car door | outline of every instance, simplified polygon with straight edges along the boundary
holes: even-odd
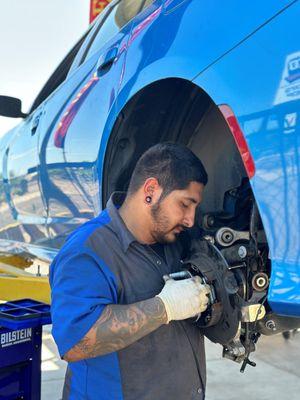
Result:
[[[121,84],[131,24],[131,20],[142,7],[145,1],[135,1],[122,0],[112,2],[104,19],[95,31],[82,55],[82,59],[77,68],[71,68],[72,72],[59,89],[50,96],[45,105],[45,114],[39,140],[39,164],[41,185],[47,213],[47,227],[51,238],[53,238],[52,246],[59,247],[68,232],[72,230],[79,224],[91,218],[100,211],[100,199],[99,172],[97,168],[97,161],[102,136],[108,116],[114,121],[115,100]]]
[[[19,242],[31,244],[37,244],[45,246],[48,239],[48,235],[46,229],[46,215],[44,200],[41,191],[39,175],[39,165],[38,148],[39,136],[43,126],[42,122],[45,112],[45,100],[60,84],[66,77],[75,58],[85,39],[93,28],[92,25],[56,69],[34,101],[30,111],[26,119],[10,132],[7,135],[7,140],[1,142],[1,186],[2,190],[1,203],[2,226],[0,234],[0,237]]]
[[[38,175],[37,141],[38,135],[38,123],[43,113],[43,104],[16,128],[12,139],[6,148],[2,158],[3,180],[3,184],[4,192],[10,215],[7,219],[5,232],[9,239],[33,244],[46,238],[45,225],[44,206],[40,191]]]

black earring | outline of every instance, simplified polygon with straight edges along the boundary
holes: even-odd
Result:
[[[150,204],[152,200],[153,199],[149,196],[146,197],[146,201],[149,205]]]

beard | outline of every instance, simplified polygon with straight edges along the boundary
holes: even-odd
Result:
[[[184,229],[184,226],[178,225],[172,226],[171,222],[166,214],[163,210],[159,201],[151,207],[151,213],[153,225],[153,229],[152,234],[155,239],[157,243],[166,244],[175,242],[180,232],[176,233],[172,231],[177,228]]]

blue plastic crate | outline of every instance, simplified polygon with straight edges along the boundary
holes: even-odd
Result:
[[[21,299],[0,304],[0,399],[11,400],[19,399],[40,400],[41,384],[41,358],[42,336],[42,325],[51,323],[50,310],[50,305],[31,299]]]
[[[17,329],[31,327],[36,327],[42,325],[51,324],[50,305],[30,299],[21,299],[7,302],[0,305],[0,326],[2,326],[11,329]]]

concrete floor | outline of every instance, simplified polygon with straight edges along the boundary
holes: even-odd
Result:
[[[239,371],[240,365],[226,359],[221,359],[221,346],[209,343],[207,347],[207,400],[219,400],[223,399],[234,400],[300,400],[300,333],[286,341],[281,335],[277,335],[272,337],[261,337],[258,343],[256,352],[249,358],[258,365],[254,368],[248,365],[243,375]]]
[[[262,337],[258,344],[256,353],[249,358],[257,363],[257,368],[248,367],[243,375],[239,371],[240,365],[228,360],[222,359],[221,347],[208,341],[206,345],[207,359],[207,400],[300,400],[300,332],[289,340],[285,341],[281,335],[270,337]],[[60,360],[50,332],[51,326],[44,327],[42,358],[42,400],[60,400],[66,363]]]

